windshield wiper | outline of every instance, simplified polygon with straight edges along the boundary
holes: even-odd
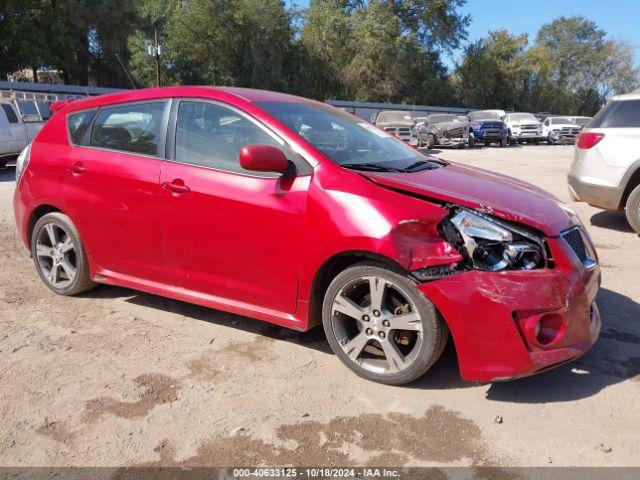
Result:
[[[377,172],[389,172],[402,173],[404,170],[391,167],[387,167],[380,164],[372,163],[348,163],[344,164],[341,164],[342,167],[357,170]]]

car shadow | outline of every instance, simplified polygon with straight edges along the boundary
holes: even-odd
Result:
[[[624,211],[619,212],[605,211],[601,211],[591,216],[590,221],[591,225],[616,231],[634,233],[634,231],[629,224]]]
[[[126,302],[136,305],[163,311],[196,320],[218,325],[222,325],[254,334],[288,342],[325,353],[332,353],[324,335],[322,328],[315,328],[306,332],[300,332],[251,318],[164,297],[121,287],[102,285],[80,295],[89,298],[110,299],[123,298]]]
[[[0,168],[0,181],[1,183],[8,182],[14,182],[15,180],[15,166],[9,166],[9,165],[4,168]]]
[[[510,382],[492,384],[486,394],[487,400],[531,404],[557,402],[567,402],[589,397],[612,385],[629,380],[640,383],[640,305],[627,296],[602,288],[599,293],[597,301],[602,315],[602,327],[600,338],[589,352],[577,360],[540,375]]]
[[[600,338],[591,350],[581,358],[552,370],[532,377],[511,381],[490,384],[486,394],[488,400],[529,404],[572,401],[592,396],[612,385],[628,380],[640,382],[640,305],[628,297],[607,289],[601,289],[598,298],[603,323]],[[306,332],[299,332],[246,317],[121,287],[103,285],[80,295],[90,298],[123,298],[129,303],[159,310],[197,320],[225,326],[283,341],[328,354],[332,353],[324,335],[323,329],[319,327]],[[447,390],[473,388],[479,384],[464,381],[460,376],[454,344],[450,340],[442,356],[423,377],[401,388],[428,390]]]

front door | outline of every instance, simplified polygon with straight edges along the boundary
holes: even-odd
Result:
[[[293,313],[295,309],[309,176],[284,177],[280,174],[259,173],[242,170],[237,156],[241,147],[252,144],[269,144],[282,149],[287,155],[291,155],[284,143],[251,118],[235,109],[215,102],[183,100],[175,108],[175,147],[169,154],[172,160],[163,162],[160,182],[161,186],[160,209],[162,248],[166,283],[220,298],[280,312]]]

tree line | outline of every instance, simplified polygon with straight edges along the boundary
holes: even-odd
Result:
[[[632,46],[609,37],[594,21],[579,16],[559,18],[541,27],[534,39],[498,28],[476,42],[467,43],[467,30],[472,19],[460,11],[466,0],[312,0],[306,9],[277,0],[0,0],[0,79],[22,69],[57,71],[65,83],[111,87],[154,86],[159,72],[161,85],[188,84],[234,85],[288,92],[313,98],[440,105],[593,115],[609,95],[639,88],[638,71]],[[157,41],[162,45],[162,55],[155,60],[148,49]]]

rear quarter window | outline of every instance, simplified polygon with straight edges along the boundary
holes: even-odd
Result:
[[[617,100],[609,103],[601,109],[588,125],[589,128],[640,128],[640,100]]]
[[[96,110],[81,111],[83,112],[72,113],[67,116],[67,126],[70,140],[73,145],[83,145],[82,140],[87,128],[90,124]]]

